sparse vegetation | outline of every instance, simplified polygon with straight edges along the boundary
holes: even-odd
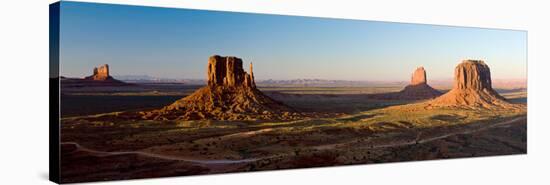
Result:
[[[423,101],[403,105],[407,101],[361,99],[359,95],[349,95],[345,93],[328,97],[316,94],[310,94],[302,88],[296,88],[303,90],[299,98],[303,98],[299,108],[315,112],[326,112],[328,116],[287,121],[227,121],[205,120],[182,121],[142,120],[102,120],[111,116],[120,116],[124,113],[112,113],[88,116],[63,118],[61,126],[62,142],[75,142],[90,149],[108,152],[142,152],[170,158],[182,159],[183,161],[166,160],[165,164],[178,165],[182,168],[197,168],[186,174],[216,173],[234,171],[261,170],[321,166],[340,164],[357,164],[456,157],[477,156],[517,153],[524,153],[526,145],[525,137],[520,133],[525,125],[523,118],[527,114],[525,109],[511,110],[466,109],[451,107],[444,107],[425,109],[421,106]],[[278,100],[291,105],[297,98],[293,94],[273,96]],[[498,123],[514,120],[509,126],[518,131],[511,133],[499,130]],[[94,173],[83,169],[80,173],[74,171],[66,177],[82,178]],[[468,131],[493,127],[484,134],[473,136]],[[65,153],[65,157],[79,159],[87,156],[81,153]],[[526,97],[526,92],[508,92],[515,98]],[[318,105],[324,105],[336,107],[348,107],[348,109],[329,109]],[[151,163],[160,159],[144,159],[140,163]],[[199,161],[220,161],[215,166]],[[126,163],[139,159],[125,158]],[[105,163],[100,167],[108,168]],[[158,173],[163,174],[163,170],[159,169]],[[432,141],[429,138],[441,138]],[[174,169],[163,169],[167,172]],[[484,149],[480,152],[481,145]]]

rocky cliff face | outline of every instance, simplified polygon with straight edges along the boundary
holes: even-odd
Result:
[[[109,73],[109,68],[108,64],[104,64],[104,65],[97,67],[93,69],[93,75],[86,77],[85,78],[85,79],[101,81],[104,80],[112,79],[112,78]]]
[[[484,61],[478,60],[464,60],[455,68],[454,79],[454,86],[450,91],[438,98],[430,102],[432,105],[477,107],[485,108],[506,107],[512,107],[513,105],[509,103],[492,88],[490,70],[488,66]]]
[[[413,73],[411,78],[411,82],[410,85],[427,84],[426,76],[426,72],[424,68],[425,67],[418,67]]]
[[[207,119],[218,120],[272,120],[277,119],[281,120],[294,119],[298,118],[299,114],[292,109],[281,103],[265,95],[260,91],[256,87],[252,70],[252,63],[250,66],[250,74],[244,71],[242,65],[242,59],[230,56],[226,57],[216,55],[209,57],[207,68],[207,77],[208,85],[181,99],[161,109],[148,112],[142,112],[142,117],[146,119],[167,120],[203,120]]]
[[[455,68],[454,85],[454,89],[468,90],[481,91],[487,90],[492,91],[490,68],[487,66],[484,61],[478,60],[465,60]]]
[[[229,87],[234,87],[243,86],[251,88],[255,86],[252,70],[252,62],[250,65],[250,74],[246,73],[243,69],[243,64],[242,59],[235,57],[230,56],[226,57],[216,55],[210,57],[208,61],[207,73],[208,83],[210,87],[220,86]]]

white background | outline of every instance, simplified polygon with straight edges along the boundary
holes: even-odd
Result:
[[[528,85],[529,103],[528,126],[528,155],[397,163],[261,172],[152,179],[146,180],[117,181],[112,184],[237,184],[241,185],[248,184],[375,184],[499,184],[549,184],[550,126],[548,107],[549,103],[549,66],[550,6],[543,1],[515,1],[511,2],[503,0],[490,1],[470,0],[445,1],[439,0],[388,0],[377,2],[342,0],[323,1],[319,0],[177,0],[91,0],[95,2],[102,2],[234,11],[358,19],[480,27],[516,29],[528,30]],[[0,70],[0,184],[51,184],[47,181],[48,171],[48,4],[54,2],[50,0],[12,0],[3,2],[0,19],[0,62],[2,66]]]

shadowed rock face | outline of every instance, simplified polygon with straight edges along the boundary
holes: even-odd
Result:
[[[410,84],[406,86],[403,90],[394,93],[376,94],[370,96],[371,98],[380,99],[386,99],[407,100],[416,100],[429,99],[434,98],[442,94],[442,93],[433,88],[427,84],[426,72],[423,67],[419,67],[413,72]]]
[[[480,107],[483,108],[504,108],[515,107],[509,103],[492,88],[490,70],[488,66],[484,61],[478,60],[464,60],[455,68],[454,87],[447,93],[429,103],[433,105],[454,106]]]
[[[112,79],[112,78],[109,73],[109,68],[108,64],[104,64],[104,65],[97,67],[93,69],[93,75],[86,77],[85,78],[85,79],[92,80],[96,80],[100,81],[105,80]]]
[[[425,83],[420,83],[422,84],[410,85],[406,86],[403,90],[398,93],[399,95],[399,99],[414,100],[431,99],[440,96],[442,93]]]
[[[436,90],[427,84],[427,77],[425,69],[422,67],[418,67],[413,73],[411,79],[411,83],[402,90],[403,91],[398,92],[398,98],[401,99],[409,99],[413,100],[428,99],[434,98],[442,94],[442,93]]]
[[[244,71],[242,65],[242,59],[230,56],[226,57],[215,55],[209,58],[207,68],[207,76],[208,86],[199,89],[190,95],[179,100],[161,109],[148,112],[142,112],[142,117],[146,119],[169,120],[202,120],[206,119],[219,120],[254,120],[258,119],[267,120],[277,119],[281,120],[297,118],[298,114],[292,109],[279,102],[274,100],[267,96],[257,89],[254,80],[252,64],[250,64],[250,74]]]
[[[427,83],[426,76],[426,72],[424,68],[422,67],[420,67],[416,69],[412,75],[411,80],[411,81],[410,85],[414,85],[425,84]]]
[[[426,70],[424,70],[424,67],[418,67],[413,73],[411,77],[411,83],[404,88],[398,92],[390,93],[374,94],[369,96],[370,98],[379,99],[402,100],[416,100],[431,99],[437,97],[442,94],[442,93],[429,86],[427,82],[426,74]]]

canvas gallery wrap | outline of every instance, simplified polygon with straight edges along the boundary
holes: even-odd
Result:
[[[317,167],[518,154],[527,154],[527,31],[309,17],[104,4],[63,1],[50,5],[50,162],[50,177],[53,182],[65,183],[227,173]]]

